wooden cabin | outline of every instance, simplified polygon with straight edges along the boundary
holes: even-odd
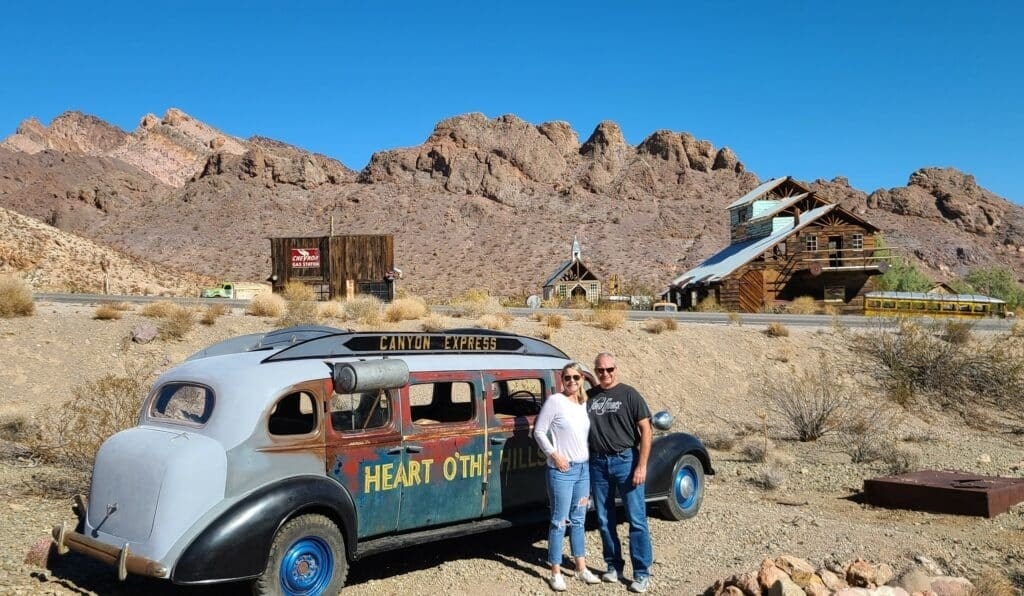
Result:
[[[682,308],[692,308],[711,297],[717,305],[727,310],[742,312],[762,312],[780,307],[800,296],[810,296],[822,306],[833,305],[843,312],[862,312],[865,293],[870,290],[869,279],[887,270],[890,250],[875,252],[875,238],[878,228],[836,204],[827,201],[790,177],[765,182],[728,206],[731,244],[697,266],[672,280],[662,297]]]
[[[394,241],[392,235],[334,235],[336,236],[270,238],[271,248],[272,273],[270,279],[274,292],[280,292],[289,281],[300,281],[312,286],[319,300],[328,300],[335,297],[350,298],[358,294],[371,294],[387,302],[394,299],[394,279],[399,273],[394,266]]]
[[[578,300],[585,300],[592,304],[597,304],[601,298],[602,285],[600,280],[581,260],[581,249],[578,240],[574,237],[571,250],[571,256],[570,260],[562,262],[556,270],[543,284],[543,295],[545,300],[556,298],[563,302],[570,302]]]

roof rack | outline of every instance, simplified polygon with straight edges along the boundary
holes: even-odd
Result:
[[[352,331],[325,326],[308,325],[285,328],[265,333],[248,334],[231,338],[214,344],[189,356],[186,360],[195,360],[215,356],[228,354],[271,349],[283,345],[294,344],[329,335],[335,335]]]
[[[471,329],[454,329],[441,332],[357,332],[336,330],[332,333],[310,334],[309,338],[276,351],[264,359],[263,363],[302,359],[318,359],[351,356],[369,356],[427,354],[516,354],[531,356],[543,356],[570,359],[563,351],[542,340],[510,333],[475,328]],[[292,329],[282,329],[275,333],[287,335]],[[332,328],[314,328],[318,330],[328,330]]]

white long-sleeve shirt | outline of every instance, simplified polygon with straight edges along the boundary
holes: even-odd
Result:
[[[535,421],[534,436],[541,450],[547,457],[547,464],[551,467],[555,467],[550,456],[556,452],[563,455],[572,463],[584,462],[589,459],[588,440],[590,421],[585,404],[580,404],[575,400],[561,393],[554,393],[546,400]]]

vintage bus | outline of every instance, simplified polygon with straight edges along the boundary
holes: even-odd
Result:
[[[1000,299],[982,295],[968,294],[950,294],[883,291],[875,291],[866,293],[864,315],[869,316],[926,316],[967,318],[1006,317],[1006,303]]]

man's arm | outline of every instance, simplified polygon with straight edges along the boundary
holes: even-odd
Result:
[[[633,477],[633,485],[637,486],[645,483],[646,479],[647,465],[652,443],[652,431],[650,423],[650,418],[644,418],[639,420],[637,424],[640,434],[639,454]]]

